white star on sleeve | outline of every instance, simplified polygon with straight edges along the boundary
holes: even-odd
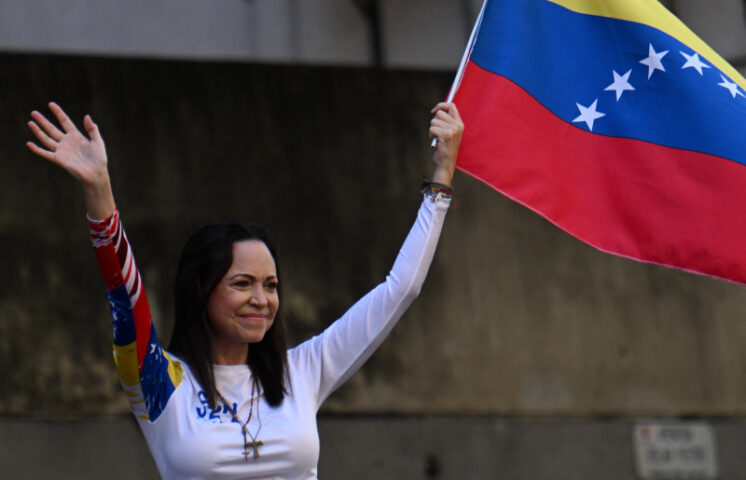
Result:
[[[648,78],[649,80],[655,70],[666,71],[661,62],[662,58],[669,52],[668,50],[660,52],[656,52],[651,44],[649,44],[649,55],[638,63],[648,66]]]
[[[572,121],[575,122],[584,122],[587,124],[589,131],[592,131],[593,125],[595,120],[606,115],[606,114],[596,111],[597,105],[597,98],[589,107],[585,107],[576,102],[576,104],[581,114]]]
[[[634,91],[635,89],[628,81],[632,70],[630,68],[625,74],[620,76],[614,69],[613,72],[613,76],[614,80],[613,83],[605,88],[605,91],[616,91],[616,99],[618,102],[621,96],[624,91]]]
[[[681,55],[685,57],[686,61],[682,68],[683,69],[688,68],[692,68],[696,69],[699,74],[703,75],[702,68],[711,68],[710,66],[702,62],[697,52],[692,55],[688,55],[681,50]]]
[[[738,91],[738,86],[735,82],[731,82],[725,77],[721,74],[721,78],[723,82],[717,84],[727,89],[731,93],[734,99],[738,95],[743,97],[744,95],[739,89]]]

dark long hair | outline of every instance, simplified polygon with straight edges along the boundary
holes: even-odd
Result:
[[[256,240],[265,243],[273,258],[279,279],[279,266],[276,246],[267,229],[259,225],[251,223],[222,223],[202,227],[189,238],[181,254],[175,282],[175,319],[169,350],[187,362],[201,386],[212,408],[216,407],[216,389],[212,358],[211,327],[206,311],[207,302],[213,290],[233,264],[233,244],[244,240]],[[261,341],[250,345],[247,362],[257,382],[263,387],[265,399],[272,406],[280,406],[286,393],[285,384],[287,373],[286,330],[278,309],[273,323]]]

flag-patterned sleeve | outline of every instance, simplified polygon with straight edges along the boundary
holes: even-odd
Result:
[[[104,220],[87,219],[99,269],[105,282],[113,323],[113,353],[119,376],[126,394],[136,416],[143,420],[155,421],[164,409],[168,400],[183,376],[180,363],[170,358],[160,345],[153,325],[145,292],[130,246],[120,220],[119,212],[115,211],[112,216]]]

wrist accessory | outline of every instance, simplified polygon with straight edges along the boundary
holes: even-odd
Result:
[[[425,179],[421,186],[421,192],[433,202],[437,201],[441,199],[451,199],[453,195],[453,190],[450,186],[434,182],[431,182]]]

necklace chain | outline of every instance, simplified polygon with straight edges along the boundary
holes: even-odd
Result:
[[[257,420],[259,425],[256,434],[252,434],[248,427],[253,415],[254,398],[256,383],[252,381],[249,415],[246,421],[242,422],[238,417],[237,413],[238,405],[234,409],[216,387],[216,393],[229,411],[234,421],[238,423],[241,427],[241,432],[243,436],[244,444],[244,449],[243,453],[247,463],[249,459],[249,449],[253,449],[252,459],[259,459],[259,447],[265,444],[257,438],[262,428],[261,418],[259,412],[259,398],[257,398]],[[251,439],[251,442],[248,441],[247,436]]]

